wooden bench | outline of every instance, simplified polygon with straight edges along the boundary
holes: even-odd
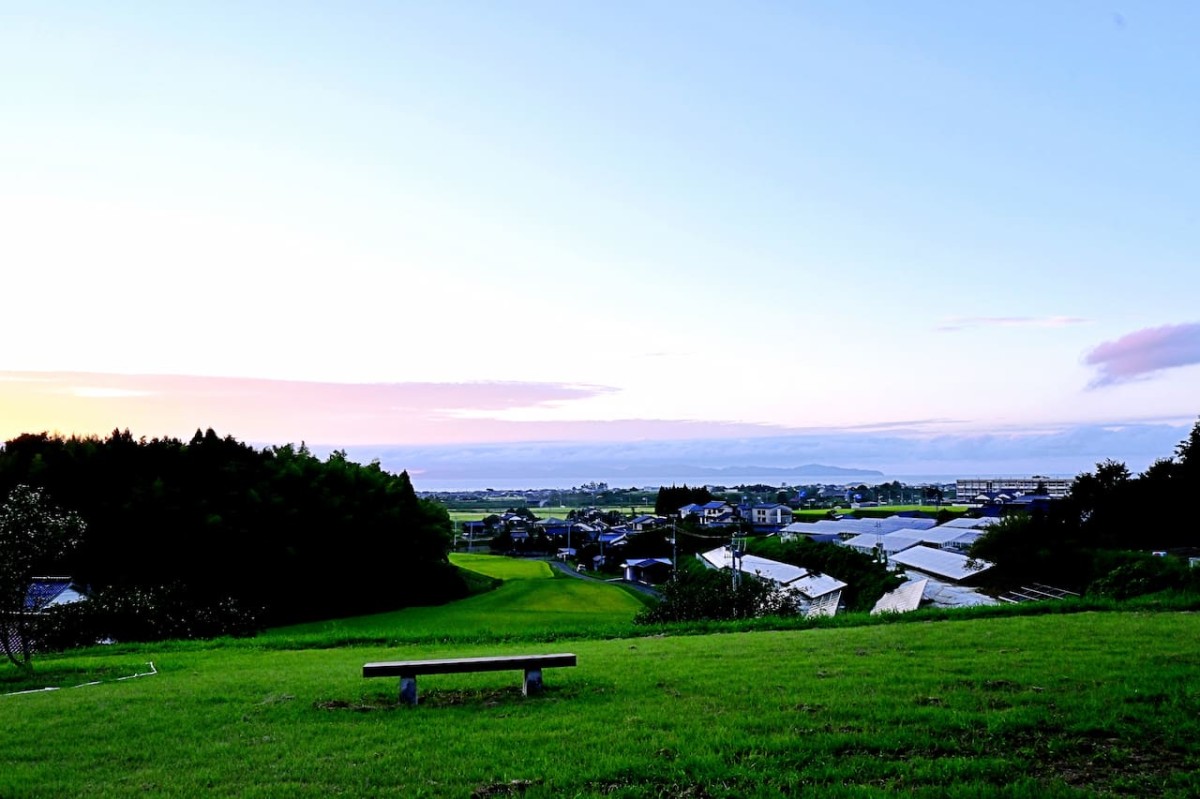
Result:
[[[527,696],[541,692],[543,687],[542,669],[553,667],[572,667],[576,665],[576,654],[551,654],[543,655],[507,656],[383,662],[363,664],[363,678],[384,677],[400,677],[399,701],[414,706],[418,703],[416,681],[417,675],[514,670],[524,671],[523,695]]]

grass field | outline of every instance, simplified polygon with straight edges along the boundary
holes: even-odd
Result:
[[[496,515],[503,513],[504,509],[480,510],[449,507],[448,512],[452,521],[456,523],[467,521],[479,521],[491,515]],[[540,519],[552,517],[564,519],[570,511],[580,509],[575,506],[555,506],[551,507],[543,507],[531,508],[532,512]],[[630,506],[606,506],[597,509],[605,512],[614,510],[622,513],[629,514],[631,510]],[[635,505],[635,509],[638,514],[654,514],[654,505]]]
[[[627,630],[634,615],[644,606],[639,598],[627,590],[596,582],[557,576],[544,561],[513,559],[490,555],[457,553],[450,556],[453,564],[505,581],[499,588],[449,605],[408,608],[394,612],[276,629],[259,637],[260,644],[272,646],[328,646],[331,641],[425,642],[451,637],[461,640],[481,639],[578,637],[587,634]]]
[[[0,698],[0,797],[116,796],[675,797],[817,796],[824,797],[981,797],[1200,796],[1200,613],[1096,613],[795,631],[542,642],[536,626],[589,613],[612,620],[631,614],[637,601],[615,587],[546,575],[532,562],[458,556],[458,563],[505,578],[502,588],[441,608],[420,608],[342,623],[441,630],[447,640],[405,645],[328,648],[338,633],[314,625],[305,632],[327,648],[279,649],[287,630],[240,642],[162,644],[43,657],[37,666],[44,681],[74,684],[89,673],[112,676],[154,661],[158,675],[79,688]],[[397,680],[362,680],[361,665],[374,659],[575,651],[579,667],[546,671],[546,695],[524,700],[518,672],[422,677],[419,708],[396,707]],[[520,642],[472,643],[470,630],[487,622],[520,633]],[[578,585],[598,592],[572,596]]]

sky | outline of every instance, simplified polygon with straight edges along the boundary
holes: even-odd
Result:
[[[664,455],[693,442],[839,441],[827,459],[871,460],[871,442],[902,442],[884,468],[922,473],[924,447],[1004,440],[1014,468],[1036,469],[1046,442],[1082,441],[1061,463],[1085,465],[1111,450],[1144,465],[1182,438],[1200,411],[1200,101],[1200,7],[1193,3],[477,2],[0,3],[0,255],[5,303],[0,319],[0,437],[36,432],[186,436],[207,426],[251,442],[404,447],[661,445]],[[985,450],[954,468],[989,471]]]

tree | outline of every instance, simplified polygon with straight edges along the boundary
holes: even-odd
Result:
[[[9,660],[20,669],[29,671],[32,651],[32,618],[25,606],[26,598],[35,570],[52,564],[80,541],[85,525],[78,515],[57,508],[48,500],[42,490],[18,484],[9,493],[0,510],[0,644]]]
[[[685,484],[680,487],[673,486],[667,487],[660,487],[656,497],[655,506],[655,514],[663,516],[677,514],[680,508],[690,504],[704,504],[713,500],[712,494],[705,486],[690,488]]]

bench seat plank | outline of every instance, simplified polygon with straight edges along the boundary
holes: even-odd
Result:
[[[363,677],[407,677],[421,675],[511,670],[536,670],[544,668],[576,666],[576,654],[553,654],[528,656],[506,656],[405,661],[397,661],[368,663],[363,666]]]

